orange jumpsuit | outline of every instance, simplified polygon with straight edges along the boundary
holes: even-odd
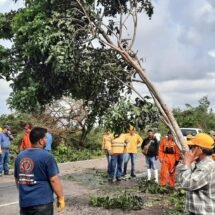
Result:
[[[30,133],[26,132],[25,132],[21,143],[20,146],[20,150],[23,150],[31,148],[31,143],[29,137]]]
[[[176,144],[171,140],[166,137],[161,141],[159,148],[159,159],[161,163],[160,178],[160,184],[161,186],[165,186],[168,183],[170,187],[174,187],[175,183],[175,178],[176,174],[175,173],[176,170],[175,166],[175,162],[179,160],[180,156],[180,152]],[[166,147],[172,147],[173,149],[173,154],[166,153]]]

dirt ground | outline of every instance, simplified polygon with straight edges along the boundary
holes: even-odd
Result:
[[[141,193],[138,186],[139,181],[146,175],[146,169],[145,160],[142,154],[138,154],[136,165],[136,178],[129,178],[120,182],[109,183],[106,172],[106,167],[107,163],[105,158],[101,158],[92,160],[81,161],[59,164],[60,176],[64,191],[66,202],[66,207],[62,215],[133,215],[173,215],[180,214],[170,212],[168,208],[173,208],[171,204],[168,203],[163,195],[157,194],[149,194]],[[89,201],[92,196],[114,196],[119,194],[124,195],[125,192],[143,196],[143,209],[134,211],[124,211],[117,209],[106,209],[99,207],[93,207],[89,205]],[[0,214],[5,215],[15,215],[19,214],[18,196],[18,192],[15,186],[13,175],[1,177],[0,184]],[[130,162],[128,172],[130,174]],[[44,194],[41,194],[41,199]],[[60,213],[54,212],[58,215]]]
[[[144,157],[140,153],[137,158],[136,173],[137,171],[137,178],[134,178],[119,182],[112,183],[108,182],[105,172],[106,166],[106,159],[104,158],[92,160],[60,164],[61,177],[65,195],[66,201],[66,210],[61,214],[68,215],[72,214],[77,215],[115,215],[113,214],[122,215],[129,214],[160,215],[165,214],[163,211],[163,206],[158,204],[152,205],[148,205],[144,206],[144,209],[137,211],[127,211],[117,210],[113,209],[109,210],[103,208],[93,207],[89,206],[89,202],[90,196],[97,195],[102,195],[109,194],[112,192],[128,189],[128,190],[133,188],[137,185],[137,181],[146,174],[146,169]]]

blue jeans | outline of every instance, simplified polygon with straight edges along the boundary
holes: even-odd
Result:
[[[53,215],[54,213],[53,203],[47,203],[49,204],[34,206],[27,207],[25,208],[21,208],[20,211],[20,215]]]
[[[156,161],[155,156],[146,156],[146,159],[147,169],[153,169],[153,170],[157,169],[157,159]]]
[[[2,153],[0,157],[1,157],[0,160],[0,173],[2,173],[4,169],[4,173],[4,174],[8,174],[9,173],[9,169],[8,165],[9,161],[9,149],[2,149]]]
[[[124,154],[124,173],[123,173],[124,175],[127,174],[127,168],[129,160],[131,159],[131,174],[134,174],[135,172],[135,165],[136,157],[136,153],[127,153],[129,154]]]
[[[105,150],[105,154],[107,159],[108,166],[107,164],[107,171],[109,175],[110,173],[110,172],[111,166],[110,168],[111,164],[110,166],[111,159],[111,155],[110,157],[109,152],[106,148]]]
[[[110,177],[114,178],[115,174],[117,178],[118,177],[121,177],[122,175],[122,168],[123,158],[123,154],[119,154],[121,155],[112,155],[111,157],[110,168],[111,166],[110,171]]]

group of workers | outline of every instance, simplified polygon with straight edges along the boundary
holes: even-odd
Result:
[[[147,130],[147,137],[143,140],[141,136],[135,132],[135,128],[131,125],[128,133],[122,133],[119,137],[114,139],[113,135],[110,131],[106,131],[103,137],[103,141],[102,148],[106,154],[108,166],[107,171],[109,175],[109,180],[116,181],[114,180],[120,181],[127,173],[127,168],[129,160],[131,160],[131,177],[136,177],[135,170],[136,158],[138,150],[138,146],[140,146],[144,155],[145,155],[147,167],[147,176],[148,180],[152,180],[152,174],[151,170],[153,170],[155,183],[159,183],[158,171],[158,167],[157,160],[159,160],[161,164],[160,179],[160,185],[164,186],[168,185],[173,188],[175,184],[175,175],[176,167],[179,161],[180,153],[178,148],[173,139],[173,135],[169,131],[167,136],[160,141],[154,134],[152,130]]]
[[[24,127],[25,131],[19,148],[20,152],[15,161],[14,170],[14,175],[17,187],[19,191],[19,195],[20,215],[27,215],[32,214],[39,215],[43,214],[50,215],[54,214],[54,209],[53,205],[54,199],[53,193],[55,193],[57,197],[57,208],[60,213],[63,210],[65,206],[64,196],[63,191],[58,174],[59,174],[59,170],[56,162],[53,155],[49,152],[51,149],[52,140],[52,136],[46,128],[36,127],[32,128],[31,124],[27,123]],[[12,140],[11,129],[8,125],[4,125],[2,130],[0,134],[0,176],[4,171],[4,175],[9,175],[9,169],[8,165],[9,161],[9,155],[10,141]]]
[[[10,126],[6,125],[4,125],[3,128],[0,129],[0,176],[4,175],[8,175],[9,173],[9,158],[10,154],[9,153],[10,145],[10,141],[13,140],[13,137],[11,133],[11,129]],[[30,123],[26,123],[24,127],[24,133],[21,141],[19,145],[19,151],[22,151],[26,149],[30,149],[31,147],[31,143],[30,138],[29,136],[32,129],[32,125]],[[48,130],[46,134],[47,139],[45,149],[46,150],[50,152],[53,140],[51,133]]]
[[[115,139],[112,133],[108,130],[103,137],[102,149],[104,150],[107,157],[108,165],[107,171],[111,181],[120,180],[127,174],[127,168],[129,160],[131,160],[131,177],[136,177],[135,170],[136,158],[139,145],[145,158],[147,166],[147,179],[152,180],[152,169],[154,173],[155,182],[159,184],[157,160],[161,162],[160,177],[160,186],[168,186],[173,189],[175,185],[176,167],[177,165],[180,187],[187,191],[186,206],[189,215],[215,215],[215,164],[211,156],[214,152],[214,148],[215,132],[210,134],[200,133],[195,136],[187,135],[187,140],[184,144],[188,145],[189,149],[180,160],[180,153],[170,130],[162,140],[158,139],[159,135],[154,135],[152,130],[147,130],[147,137],[143,140],[140,135],[136,133],[134,127],[130,126],[128,133],[124,133]],[[65,206],[64,195],[58,174],[59,172],[58,167],[53,155],[45,150],[48,138],[46,129],[39,127],[31,128],[31,124],[25,124],[26,133],[20,146],[21,152],[15,160],[14,174],[19,192],[20,214],[24,215],[33,214],[53,214],[53,191],[57,197],[57,206],[59,211],[63,210]],[[9,146],[11,138],[10,127],[5,124],[0,135],[0,156],[9,157]],[[7,165],[3,167],[1,161],[0,166],[0,171],[4,171],[5,175],[9,173]],[[30,147],[25,143],[30,141]],[[47,194],[41,198],[41,193]]]
[[[122,176],[126,175],[127,166],[129,158],[132,159],[131,177],[135,177],[135,160],[137,152],[137,147],[141,145],[142,152],[146,158],[147,170],[147,179],[151,181],[151,168],[154,172],[155,182],[158,183],[158,173],[157,160],[159,160],[161,164],[160,175],[160,185],[164,186],[168,185],[170,188],[174,188],[176,175],[176,166],[177,168],[179,183],[181,188],[187,191],[186,204],[186,208],[189,215],[215,215],[215,165],[213,157],[215,146],[215,132],[209,134],[203,133],[196,134],[195,136],[189,135],[187,136],[187,140],[182,144],[187,144],[189,150],[184,154],[183,159],[180,155],[180,152],[174,140],[172,133],[169,131],[165,137],[160,142],[153,134],[152,130],[147,130],[147,137],[143,140],[135,131],[134,127],[130,127],[129,133],[120,135],[119,138],[114,139],[113,135],[108,130],[103,137],[103,142],[102,147],[106,154],[108,162],[108,172],[111,180],[113,180],[116,175],[116,180],[120,181]],[[122,166],[124,160],[124,171],[122,174]],[[130,154],[130,148],[136,148]]]

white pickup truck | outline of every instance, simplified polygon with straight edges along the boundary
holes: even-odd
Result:
[[[199,133],[202,133],[204,131],[202,129],[198,128],[180,128],[182,132],[182,133],[186,140],[186,136],[189,134],[192,134],[190,135],[194,136]]]

